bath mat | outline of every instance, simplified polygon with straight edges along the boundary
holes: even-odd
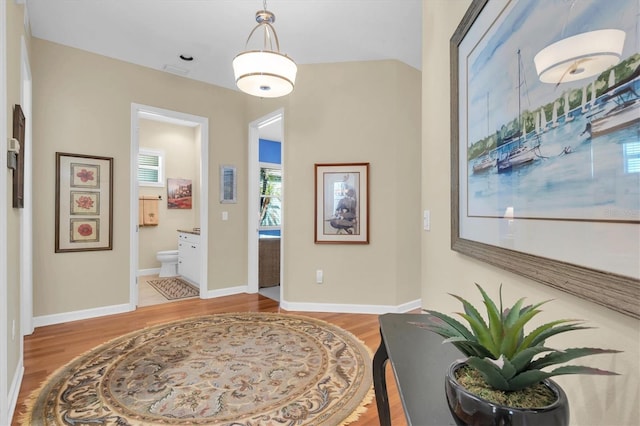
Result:
[[[27,404],[28,410],[22,420],[29,425],[95,424],[108,425],[232,425],[236,426],[295,425],[338,426],[357,420],[373,397],[370,353],[367,347],[348,331],[318,319],[295,315],[270,313],[230,313],[197,317],[158,325],[122,336],[100,346],[77,358],[51,375],[41,388],[32,393]]]
[[[199,295],[199,289],[193,285],[177,277],[171,277],[167,278],[146,281],[166,298],[172,300],[197,296]]]

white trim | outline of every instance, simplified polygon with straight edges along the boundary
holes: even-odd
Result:
[[[131,109],[130,164],[130,227],[130,269],[129,273],[130,285],[130,293],[129,300],[130,310],[135,310],[138,303],[139,291],[137,276],[135,272],[138,266],[139,256],[138,257],[139,243],[138,239],[139,227],[139,206],[138,202],[139,194],[139,187],[137,178],[139,141],[139,125],[138,121],[139,115],[139,109],[135,104],[131,104]]]
[[[400,305],[395,306],[391,305],[369,305],[347,304],[332,304],[312,303],[288,302],[281,299],[280,306],[283,310],[292,311],[315,312],[349,313],[368,314],[403,313],[416,309],[421,308],[421,300],[419,299]]]
[[[310,312],[358,313],[371,314],[398,313],[404,313],[421,307],[421,300],[419,299],[400,305],[395,306],[391,305],[369,305],[347,304],[333,304],[289,302],[281,300],[280,304],[282,309],[289,311]],[[130,312],[129,304],[122,304],[63,313],[41,316],[34,318],[35,327],[40,327],[74,321],[83,320],[116,314]],[[248,293],[248,286],[245,285],[241,286],[231,287],[215,290],[210,290],[206,292],[206,298],[214,298],[239,294]]]
[[[107,306],[82,310],[56,314],[34,317],[34,323],[35,327],[40,327],[74,321],[90,319],[105,316],[129,312],[131,311],[129,303],[117,305]]]
[[[214,290],[208,290],[206,293],[206,299],[220,297],[232,295],[245,293],[249,293],[248,286],[235,286],[237,287],[232,287]]]
[[[145,118],[156,117],[158,121],[179,120],[189,126],[199,126],[200,160],[200,190],[199,194],[200,216],[200,299],[208,298],[208,209],[209,149],[209,118],[179,112],[140,104],[131,103],[131,171],[130,192],[131,196],[130,229],[130,309],[134,311],[138,303],[137,269],[138,265],[138,201],[137,158],[139,147],[139,115],[144,114]]]
[[[7,136],[7,122],[8,124],[6,87],[7,81],[6,64],[7,58],[6,23],[6,14],[7,4],[3,1],[0,5],[0,201],[0,322],[0,424],[10,424],[8,404],[8,345],[7,314],[8,310],[7,301],[8,290],[7,264],[7,214],[8,206],[6,201],[8,196],[7,187],[8,182],[6,162]]]
[[[8,397],[9,409],[8,416],[9,420],[13,418],[19,395],[20,389],[24,375],[25,367],[24,369],[23,357],[21,357],[14,373],[14,378],[9,388]]]
[[[284,109],[280,108],[249,123],[248,128],[248,159],[247,166],[248,194],[259,194],[259,171],[260,167],[259,158],[259,128],[271,123],[279,118],[281,138],[281,170],[285,171],[284,156]],[[259,289],[258,276],[259,209],[259,197],[248,197],[248,218],[247,227],[248,233],[247,270],[248,293],[258,293]],[[281,226],[280,251],[280,297],[281,301],[285,283],[283,279],[284,239],[284,227]],[[285,223],[285,185],[283,180],[281,194],[281,223]]]
[[[159,274],[160,270],[160,268],[150,268],[148,269],[139,269],[137,272],[137,276],[153,275],[158,274]]]
[[[258,197],[247,197],[247,218],[248,216],[247,229],[248,238],[247,265],[248,269],[247,273],[248,293],[257,293],[259,288],[258,277],[258,238],[259,216],[259,202]],[[259,123],[265,120],[261,119],[250,123],[248,127],[248,155],[247,168],[248,194],[259,194],[259,170],[258,166],[259,136]]]
[[[25,128],[24,173],[24,206],[21,210],[20,233],[20,244],[21,248],[20,263],[21,278],[20,291],[20,328],[21,336],[30,335],[34,332],[33,321],[33,192],[32,188],[33,168],[32,123],[32,77],[25,37],[21,36],[21,99],[22,109],[26,119]],[[21,338],[20,359],[23,359],[24,349],[24,342]]]

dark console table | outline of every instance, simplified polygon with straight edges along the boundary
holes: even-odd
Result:
[[[420,314],[386,314],[379,317],[381,343],[374,357],[373,364],[373,380],[379,417],[381,426],[391,426],[385,375],[387,360],[391,362],[408,425],[419,426],[433,426],[456,425],[448,409],[444,387],[445,373],[450,363],[464,356],[451,344],[442,344],[443,337],[410,323],[412,322],[425,322],[425,316]]]

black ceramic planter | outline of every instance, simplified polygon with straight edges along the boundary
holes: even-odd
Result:
[[[446,394],[449,408],[458,426],[565,426],[569,424],[569,409],[567,397],[563,390],[554,382],[548,379],[543,382],[557,395],[557,401],[548,406],[537,409],[522,409],[503,406],[490,402],[470,393],[457,382],[453,373],[464,364],[464,360],[452,363],[447,372],[445,384]]]

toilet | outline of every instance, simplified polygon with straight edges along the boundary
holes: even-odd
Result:
[[[161,266],[159,274],[159,277],[170,277],[178,275],[178,250],[168,250],[166,251],[159,251],[156,256],[157,260],[161,262]]]

